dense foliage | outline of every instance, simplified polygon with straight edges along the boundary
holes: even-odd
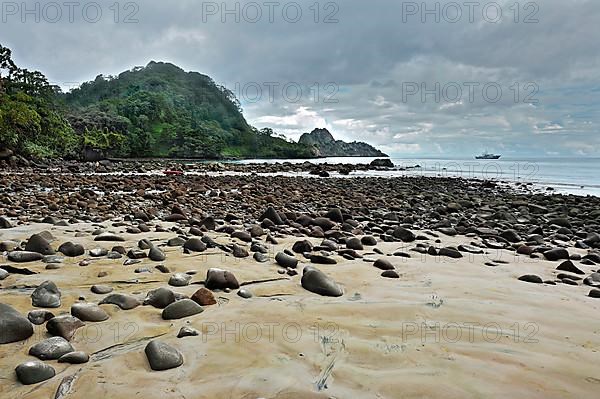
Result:
[[[5,148],[11,149],[28,156],[38,157],[75,156],[81,140],[64,117],[62,110],[56,105],[57,88],[49,85],[47,79],[39,72],[18,68],[12,60],[10,50],[0,45],[0,149]]]
[[[241,112],[240,105],[232,92],[216,84],[207,76],[193,72],[186,72],[172,64],[151,62],[145,67],[138,67],[114,77],[99,76],[93,81],[85,83],[65,95],[56,87],[50,86],[43,74],[18,68],[12,60],[10,50],[0,46],[0,149],[7,148],[22,154],[40,157],[79,157],[88,149],[100,151],[109,156],[132,157],[169,157],[215,159],[230,157],[241,158],[260,157],[271,158],[311,157],[311,148],[279,138],[269,129],[258,130],[248,125]]]

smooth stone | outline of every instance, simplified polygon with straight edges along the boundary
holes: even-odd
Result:
[[[170,277],[168,284],[175,287],[181,287],[188,286],[192,280],[192,276],[189,275],[184,273],[176,273]]]
[[[190,299],[191,299],[197,303],[202,306],[208,306],[218,304],[213,293],[209,289],[202,287],[193,294]]]
[[[149,252],[148,257],[151,260],[157,262],[161,262],[165,260],[166,256],[162,250],[157,247],[152,247]]]
[[[193,336],[199,336],[200,332],[197,330],[191,327],[185,326],[183,326],[179,331],[177,338],[181,338]]]
[[[335,281],[318,269],[310,266],[304,267],[301,283],[302,287],[311,292],[324,296],[338,297],[343,295],[343,291]]]
[[[156,371],[161,371],[179,367],[183,364],[183,356],[177,349],[165,343],[158,341],[151,341],[145,348],[145,352],[151,368]]]
[[[207,271],[207,275],[205,280],[205,287],[211,290],[218,289],[239,289],[239,283],[234,274],[230,272],[220,269],[216,268],[212,268]]]
[[[530,283],[541,284],[543,283],[543,281],[539,276],[535,275],[524,275],[520,277],[519,276],[518,280]]]
[[[85,325],[82,321],[77,318],[70,315],[63,315],[52,318],[48,321],[46,325],[46,329],[51,335],[58,336],[62,337],[69,341],[71,340],[77,330]]]
[[[600,290],[598,289],[593,289],[589,292],[588,296],[594,298],[600,298]]]
[[[101,285],[93,285],[91,288],[91,292],[96,294],[103,295],[110,293],[113,291],[113,288],[109,286]]]
[[[94,241],[101,242],[125,242],[124,238],[115,234],[110,233],[106,232],[107,233],[102,233],[98,235],[94,238]]]
[[[374,262],[373,266],[374,266],[379,269],[387,271],[388,270],[394,270],[395,268],[391,262],[389,260],[385,259],[378,259],[378,260]]]
[[[54,255],[55,253],[54,249],[53,249],[48,241],[40,234],[33,234],[29,239],[25,247],[25,251],[34,252],[38,253],[42,255]]]
[[[79,351],[74,351],[76,352],[71,352],[66,354],[62,356],[58,359],[58,363],[79,364],[83,364],[88,362],[89,361],[89,357],[87,353]]]
[[[282,252],[280,252],[276,254],[275,260],[277,263],[279,265],[286,268],[296,268],[298,264],[299,260],[294,257]]]
[[[365,246],[375,246],[377,245],[377,241],[375,237],[371,236],[365,236],[361,238],[361,243]]]
[[[23,251],[13,251],[9,252],[7,257],[9,261],[17,263],[24,263],[38,261],[43,259],[43,255],[39,253],[35,252]]]
[[[189,251],[196,252],[202,252],[206,251],[207,247],[207,246],[201,239],[196,237],[192,237],[183,244],[183,248]]]
[[[233,243],[232,248],[232,252],[234,257],[239,258],[244,258],[249,257],[249,253],[247,249],[244,247]]]
[[[568,260],[562,263],[558,266],[556,270],[564,271],[580,275],[584,275],[586,273],[574,265],[572,261]]]
[[[310,252],[313,250],[313,246],[311,242],[307,240],[302,240],[304,241],[299,241],[295,242],[292,248],[292,251],[296,253],[301,253],[301,254],[305,253]]]
[[[162,315],[163,320],[172,320],[179,319],[192,316],[203,312],[204,310],[201,306],[194,301],[190,299],[183,299],[183,300],[175,302],[169,305],[163,310]]]
[[[136,298],[130,295],[124,294],[116,293],[108,296],[101,301],[100,304],[110,304],[115,305],[124,310],[130,310],[135,308],[141,305],[141,302]]]
[[[398,279],[400,278],[399,274],[394,270],[387,270],[383,272],[382,271],[381,276],[385,278]]]
[[[79,244],[75,244],[71,242],[64,242],[58,249],[59,252],[68,257],[75,257],[83,255],[85,252],[85,250],[83,246]]]
[[[34,331],[33,326],[29,320],[22,315],[15,309],[11,305],[0,303],[0,344],[6,344],[25,340],[32,336]]]
[[[74,351],[74,349],[68,341],[62,337],[58,336],[59,337],[52,337],[44,340],[38,343],[31,347],[29,351],[29,355],[36,357],[41,360],[55,360],[66,354]]]
[[[148,292],[147,296],[143,303],[145,305],[150,305],[156,308],[163,309],[169,305],[176,301],[175,294],[170,290],[166,288],[159,288]]]
[[[458,259],[463,257],[463,255],[457,250],[450,248],[440,248],[438,252],[438,256],[442,256],[449,257],[454,259]]]
[[[269,261],[269,256],[263,253],[259,252],[255,252],[253,255],[254,260],[255,260],[260,263],[265,263]]]
[[[312,254],[311,256],[310,254],[310,260],[312,263],[319,264],[330,265],[337,264],[337,262],[335,259],[325,256],[316,254]]]
[[[544,257],[548,260],[550,261],[567,260],[569,259],[569,253],[566,249],[562,248],[556,248],[543,252]]]
[[[237,293],[237,295],[245,299],[249,299],[253,297],[253,294],[248,290],[244,289],[240,289]]]
[[[357,250],[362,250],[365,248],[364,247],[360,239],[356,237],[352,237],[354,238],[351,238],[346,241],[346,247],[350,249]]]
[[[55,375],[55,370],[51,366],[39,361],[28,361],[30,362],[23,363],[17,366],[15,370],[18,379],[22,384],[26,385],[30,385],[34,384],[53,378]]]
[[[97,305],[93,303],[74,303],[71,308],[71,314],[79,319],[83,321],[96,322],[101,322],[109,319],[109,315],[101,308]]]
[[[27,317],[29,321],[35,325],[41,325],[56,316],[54,314],[46,310],[33,310],[28,313]]]
[[[100,257],[108,256],[110,254],[109,253],[108,249],[104,248],[95,248],[91,250],[90,249],[89,253],[91,257],[99,258]],[[117,257],[112,258],[114,259],[119,259],[123,256],[121,254],[117,254],[120,255]]]
[[[404,242],[412,242],[416,240],[416,237],[414,233],[407,229],[402,227],[398,227],[393,231],[392,236],[401,240]]]
[[[31,296],[32,306],[36,307],[47,308],[56,308],[60,307],[61,303],[61,293],[55,283],[51,281],[45,281],[38,286],[34,291]]]
[[[6,270],[2,269],[0,269],[0,281],[4,280],[5,279],[9,276],[9,274]]]

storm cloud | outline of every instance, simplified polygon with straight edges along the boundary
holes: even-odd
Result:
[[[327,127],[338,139],[367,141],[396,156],[440,155],[469,155],[487,149],[509,155],[595,155],[600,148],[598,131],[600,94],[600,1],[576,0],[450,2],[381,0],[204,2],[194,0],[118,2],[113,0],[90,2],[1,2],[0,43],[11,47],[17,64],[44,72],[51,81],[67,89],[100,74],[114,75],[153,60],[172,62],[185,69],[205,73],[234,92],[241,101],[247,120],[258,128],[268,126],[293,139],[316,127]]]

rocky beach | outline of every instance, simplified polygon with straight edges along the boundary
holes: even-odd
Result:
[[[42,164],[13,157],[0,171],[0,398],[178,397],[185,398],[369,398],[469,397],[592,398],[600,387],[600,326],[595,315],[600,306],[600,198],[536,192],[526,185],[483,180],[419,176],[395,177],[350,177],[357,170],[386,170],[391,165],[383,161],[368,165],[289,163],[251,164],[149,161],[145,162],[102,161],[97,163],[53,162]]]

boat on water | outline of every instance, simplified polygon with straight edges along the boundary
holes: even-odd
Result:
[[[496,160],[501,158],[501,155],[493,154],[485,152],[485,153],[475,157],[476,159],[481,160]]]

